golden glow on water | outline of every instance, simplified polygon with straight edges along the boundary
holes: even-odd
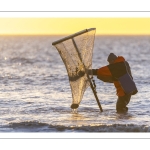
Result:
[[[16,35],[24,34],[24,35],[28,34],[32,35],[36,34],[43,35],[51,35],[66,34],[70,34],[84,29],[94,27],[98,30],[96,30],[96,34],[107,35],[121,35],[119,34],[126,35],[149,35],[150,33],[150,18],[0,18],[0,35],[7,34],[7,35],[12,34],[18,34]]]

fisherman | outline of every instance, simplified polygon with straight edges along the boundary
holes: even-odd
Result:
[[[116,106],[117,113],[125,113],[128,111],[128,107],[127,106],[130,101],[131,95],[133,95],[137,93],[138,92],[134,82],[133,79],[130,68],[129,64],[125,59],[124,57],[120,56],[117,57],[114,53],[110,53],[107,60],[109,63],[109,65],[102,67],[98,69],[92,69],[92,73],[97,76],[97,78],[105,82],[114,83],[114,85],[116,88],[117,95],[118,97],[117,101]],[[126,91],[124,90],[127,89]]]

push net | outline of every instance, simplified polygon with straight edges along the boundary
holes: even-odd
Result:
[[[90,84],[90,83],[89,79],[92,77],[92,73],[90,73],[91,75],[89,76],[87,72],[88,72],[88,70],[92,69],[92,59],[94,42],[96,29],[94,28],[89,28],[91,29],[86,29],[82,31],[76,33],[72,35],[66,37],[57,41],[53,42],[52,45],[54,45],[58,51],[65,65],[68,75],[71,89],[72,93],[72,103],[71,108],[77,108],[79,105],[83,97],[85,91]]]

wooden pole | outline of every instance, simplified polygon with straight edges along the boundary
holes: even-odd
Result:
[[[97,95],[92,83],[92,82],[87,72],[87,76],[90,83],[90,86],[93,92],[96,99],[96,100],[101,112],[103,112],[103,110],[101,106],[100,102]],[[78,55],[81,62],[82,62],[82,59],[78,50],[78,48],[74,40],[74,38],[72,38],[73,43]],[[83,64],[85,71],[86,69],[84,63]]]

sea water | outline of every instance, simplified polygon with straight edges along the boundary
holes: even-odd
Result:
[[[129,111],[125,114],[117,114],[115,108],[117,99],[116,90],[113,84],[103,82],[94,77],[96,85],[97,94],[104,112],[100,112],[100,111],[92,91],[89,87],[84,94],[83,98],[78,109],[76,111],[72,111],[70,107],[72,103],[72,97],[66,69],[55,47],[53,47],[51,43],[65,36],[0,36],[0,132],[79,132],[150,132],[150,36],[96,36],[93,51],[93,68],[95,69],[103,66],[108,65],[107,58],[110,52],[114,53],[118,56],[122,56],[129,62],[134,80],[138,89],[138,93],[132,96],[129,104],[128,105]]]

